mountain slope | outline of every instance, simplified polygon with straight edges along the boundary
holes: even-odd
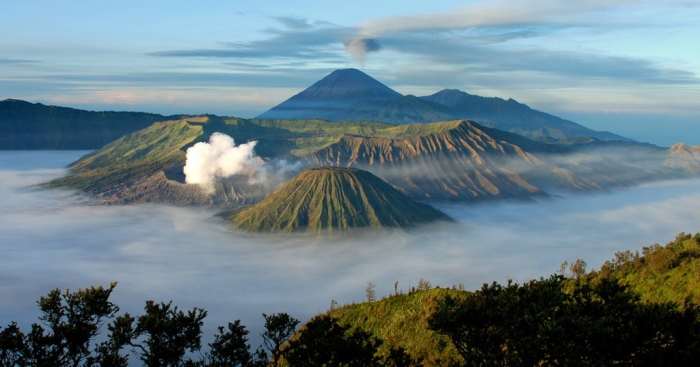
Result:
[[[413,96],[403,96],[370,76],[356,69],[341,69],[333,72],[304,90],[257,117],[263,119],[322,119],[332,121],[367,121],[400,123],[405,122],[445,120],[449,118],[449,112],[443,107]]]
[[[49,106],[38,103],[31,103],[18,100],[9,99],[0,102],[0,149],[93,149],[98,148],[124,135],[144,128],[156,121],[169,119],[164,116],[155,114],[131,112],[95,112],[63,107]]]
[[[695,175],[700,174],[700,146],[689,146],[685,144],[675,144],[669,149],[665,165],[670,168],[682,171],[690,175]]]
[[[508,134],[485,129],[473,121],[454,121],[421,125],[404,125],[387,128],[370,136],[345,135],[336,142],[314,153],[307,158],[312,164],[362,168],[370,170],[389,182],[410,197],[424,199],[453,200],[476,200],[492,198],[526,197],[543,194],[542,190],[528,181],[528,176],[546,178],[570,189],[586,189],[594,186],[577,178],[569,172],[549,165],[517,145],[505,139],[510,138],[540,151],[556,148]]]
[[[420,224],[438,220],[447,220],[447,216],[429,206],[414,202],[371,173],[360,170],[325,167],[306,170],[282,186],[259,203],[232,215],[230,220],[240,229],[258,232],[329,231],[363,227],[410,227]]]
[[[628,141],[628,139],[611,133],[592,130],[581,125],[531,108],[512,99],[490,98],[472,95],[462,91],[453,89],[444,89],[432,95],[421,97],[422,99],[445,106],[455,118],[462,118],[474,120],[491,127],[523,135],[536,140],[575,140],[585,138],[593,138],[601,140],[611,140]]]
[[[401,347],[413,358],[422,361],[424,366],[452,366],[461,365],[463,361],[456,348],[448,337],[437,333],[429,329],[427,321],[433,314],[442,300],[446,297],[460,298],[467,297],[469,292],[443,288],[434,288],[415,291],[406,294],[398,294],[373,302],[367,302],[348,305],[332,310],[328,314],[338,321],[341,325],[364,331],[386,342],[379,350],[383,353],[388,353],[391,348]]]

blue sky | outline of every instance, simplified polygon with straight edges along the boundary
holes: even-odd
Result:
[[[665,144],[681,140],[700,145],[700,0],[589,0],[449,1],[445,0],[383,1],[261,1],[125,1],[37,0],[5,2],[0,11],[0,98],[14,98],[93,109],[138,110],[166,113],[214,113],[250,117],[285,99],[335,68],[358,67],[403,93],[423,95],[448,87],[488,96],[510,97],[597,129],[609,130],[642,140]]]

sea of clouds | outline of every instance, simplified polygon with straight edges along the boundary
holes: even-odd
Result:
[[[342,303],[362,301],[366,282],[376,283],[378,295],[391,294],[395,280],[404,291],[424,277],[436,285],[464,284],[467,289],[478,288],[483,282],[529,279],[557,272],[562,261],[581,258],[596,267],[619,251],[670,240],[679,232],[700,231],[700,180],[655,183],[607,193],[569,196],[530,202],[505,202],[474,205],[440,205],[442,209],[458,221],[454,224],[423,227],[409,231],[358,232],[346,237],[322,239],[299,236],[261,236],[237,232],[208,210],[157,205],[99,206],[73,192],[39,190],[31,186],[62,174],[64,166],[85,152],[0,152],[0,300],[0,324],[16,319],[25,325],[36,318],[35,300],[52,288],[74,288],[119,281],[114,299],[126,312],[139,313],[146,299],[171,300],[182,307],[203,307],[209,310],[205,334],[210,335],[217,325],[239,318],[258,336],[261,326],[260,313],[289,312],[302,319],[328,309],[332,299]]]

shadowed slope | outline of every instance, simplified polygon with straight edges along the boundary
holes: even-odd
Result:
[[[0,149],[18,150],[31,149],[95,149],[129,133],[145,128],[156,121],[169,119],[168,117],[156,114],[133,112],[89,111],[71,108],[47,105],[12,99],[0,101]]]
[[[271,194],[258,204],[232,215],[231,219],[235,225],[244,230],[261,232],[265,231],[276,232],[342,230],[359,227],[408,227],[437,220],[448,220],[447,216],[429,206],[415,202],[405,196],[377,177],[366,171],[351,169],[325,167],[306,170]]]
[[[505,99],[494,97],[489,98],[471,94],[455,89],[444,89],[432,95],[421,97],[423,99],[444,106],[449,109],[453,117],[474,120],[491,127],[523,135],[533,139],[544,141],[552,140],[571,141],[590,138],[611,141],[628,141],[630,140],[609,132],[593,130],[571,121],[533,109],[526,105],[512,99]]]

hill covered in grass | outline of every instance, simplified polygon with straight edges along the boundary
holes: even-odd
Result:
[[[308,231],[312,232],[331,231],[344,231],[352,228],[411,227],[421,224],[442,220],[449,220],[447,216],[427,205],[415,202],[372,174],[363,170],[332,167],[322,167],[304,171],[269,195],[259,203],[233,214],[230,218],[236,227],[247,231],[260,232],[285,232]]]
[[[351,329],[360,329],[385,342],[381,348],[381,353],[388,353],[391,348],[401,347],[414,359],[423,361],[424,365],[431,366],[447,366],[460,365],[462,359],[454,346],[448,337],[437,333],[429,328],[428,321],[437,309],[439,305],[447,296],[459,298],[467,297],[469,293],[464,291],[440,288],[418,290],[405,294],[393,295],[378,301],[361,303],[344,306],[330,311],[328,314],[335,319],[338,323]]]
[[[74,149],[96,149],[127,134],[147,127],[157,121],[171,119],[163,115],[135,112],[89,111],[65,107],[53,106],[13,99],[0,101],[0,150],[10,150],[49,149],[53,150]]]
[[[600,270],[592,272],[587,276],[587,281],[598,282],[602,279],[614,279],[630,287],[641,296],[642,300],[649,303],[672,302],[682,305],[687,301],[695,305],[700,305],[700,234],[693,235],[681,233],[674,240],[664,245],[657,244],[643,248],[641,252],[628,251],[617,253],[614,259],[605,263]]]
[[[534,285],[549,283],[560,286],[564,294],[575,297],[588,294],[593,290],[598,290],[604,296],[621,286],[630,292],[631,302],[640,302],[642,309],[647,305],[654,309],[696,307],[700,306],[700,234],[693,235],[681,233],[672,241],[664,245],[655,245],[644,248],[640,251],[627,251],[616,254],[615,258],[603,264],[600,269],[586,273],[584,263],[579,262],[559,282],[542,279],[529,283]],[[428,366],[439,366],[460,365],[462,359],[451,339],[431,329],[428,321],[439,311],[438,306],[447,298],[465,300],[480,291],[468,292],[455,289],[425,288],[405,294],[392,295],[377,301],[352,304],[333,309],[327,313],[345,327],[361,330],[383,340],[382,351],[387,352],[392,348],[402,347],[413,358],[421,360]],[[507,309],[482,309],[496,318],[490,322],[511,317]],[[481,291],[482,295],[495,296],[497,290],[508,289],[512,287],[496,288],[492,285],[485,285]],[[505,298],[515,302],[528,302],[514,294]],[[488,321],[476,319],[478,323],[488,328]],[[536,309],[543,306],[532,303],[531,308]],[[479,309],[480,302],[476,302],[472,305]]]

